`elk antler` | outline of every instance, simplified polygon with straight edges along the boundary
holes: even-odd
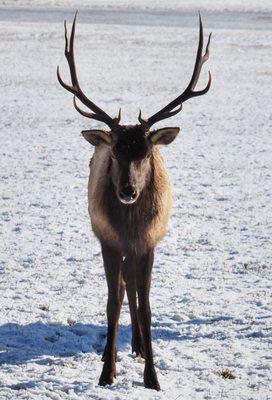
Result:
[[[70,38],[69,45],[68,44],[67,31],[66,20],[64,21],[65,35],[65,56],[68,62],[72,84],[71,86],[63,82],[59,72],[59,65],[57,68],[57,76],[58,80],[62,87],[63,87],[74,95],[73,102],[74,106],[79,113],[86,117],[94,119],[103,122],[108,125],[111,129],[115,127],[119,124],[121,117],[121,108],[116,118],[112,118],[105,112],[101,109],[94,103],[88,99],[81,89],[78,80],[77,76],[75,63],[74,58],[74,51],[73,47],[77,12],[76,13],[73,22]],[[93,112],[87,112],[80,109],[76,103],[76,97],[86,106]]]
[[[201,16],[199,11],[199,41],[195,64],[193,74],[191,80],[189,84],[183,93],[159,111],[146,120],[141,117],[141,109],[139,112],[138,120],[144,127],[148,129],[154,124],[159,121],[173,116],[180,112],[182,108],[182,103],[189,99],[193,97],[204,95],[210,89],[211,81],[211,74],[209,70],[209,78],[208,82],[206,86],[203,90],[197,91],[193,91],[198,81],[203,64],[208,60],[209,56],[209,48],[211,36],[211,33],[210,33],[207,44],[205,53],[206,54],[202,55],[203,45],[203,28]],[[175,110],[176,106],[178,108]]]

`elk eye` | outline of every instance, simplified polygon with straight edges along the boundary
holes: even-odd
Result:
[[[116,158],[116,157],[112,152],[111,154],[111,158],[115,160]]]

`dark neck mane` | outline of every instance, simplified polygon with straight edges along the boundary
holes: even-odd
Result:
[[[114,186],[111,179],[111,161],[109,161],[108,174],[108,182],[105,188],[105,199],[104,210],[112,226],[117,233],[119,239],[126,251],[130,251],[137,252],[137,248],[142,248],[145,244],[143,243],[144,237],[144,233],[151,223],[157,212],[157,206],[155,200],[154,169],[153,162],[151,166],[151,173],[149,179],[141,193],[138,199],[134,204],[128,205],[122,204],[117,197]]]

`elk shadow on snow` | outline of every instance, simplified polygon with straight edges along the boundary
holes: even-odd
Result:
[[[56,364],[60,363],[62,358],[71,357],[86,353],[91,353],[102,354],[105,346],[107,329],[106,325],[77,323],[71,326],[58,323],[45,323],[41,321],[27,324],[7,323],[0,326],[0,365],[7,364],[19,365],[30,361],[39,364]],[[206,335],[196,333],[192,335],[181,334],[180,329],[174,329],[171,323],[158,323],[153,324],[152,335],[154,340],[175,341],[198,340],[205,338],[211,338],[213,333]],[[129,354],[131,351],[130,345],[131,341],[131,325],[120,325],[118,333],[118,350],[125,351]],[[217,319],[192,321],[193,324],[212,324],[219,321],[221,318]],[[189,323],[179,323],[181,329]],[[227,317],[222,317],[224,321]]]
[[[60,324],[51,324],[38,321],[30,324],[7,323],[0,326],[0,365],[7,364],[22,364],[30,361],[40,364],[58,364],[62,358],[71,357],[84,353],[96,353],[102,355],[106,339],[107,326],[103,325],[77,323],[72,326]],[[118,349],[130,352],[131,332],[131,326],[120,325],[118,337]],[[173,338],[173,331],[169,337],[169,331],[162,329],[155,329],[154,333],[154,337],[167,340]],[[178,337],[178,332],[174,336]]]

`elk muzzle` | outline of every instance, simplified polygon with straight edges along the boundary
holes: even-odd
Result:
[[[137,200],[138,196],[138,194],[136,188],[130,184],[126,184],[128,185],[123,186],[119,192],[119,200],[124,204],[132,204]]]

